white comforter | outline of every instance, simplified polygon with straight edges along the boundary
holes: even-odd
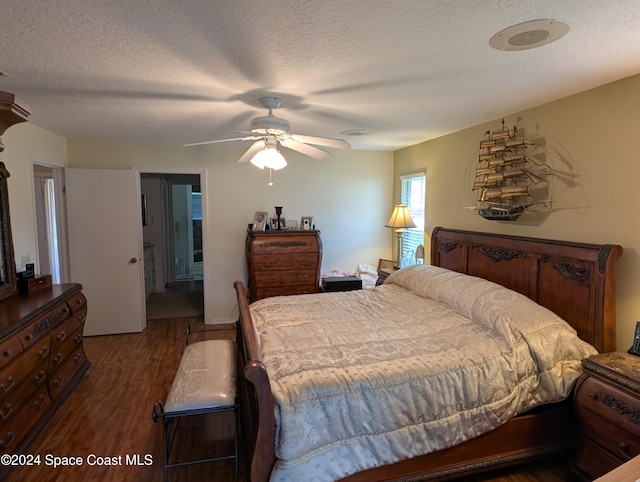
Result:
[[[432,266],[413,266],[393,273],[382,286],[371,290],[269,298],[250,305],[276,403],[276,465],[271,481],[331,481],[362,470],[449,447],[493,429],[519,413],[538,404],[565,399],[580,372],[581,360],[597,351],[579,339],[572,328],[554,314],[521,295],[490,282]]]

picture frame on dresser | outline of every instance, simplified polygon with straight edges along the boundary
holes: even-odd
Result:
[[[254,216],[254,220],[252,229],[255,231],[264,231],[265,229],[266,224],[268,221],[268,213],[266,212],[256,212]]]
[[[278,228],[278,219],[276,218],[272,218],[271,217],[270,222],[271,229],[276,230],[279,228],[281,230],[287,229],[287,221],[283,218],[280,219],[280,225]]]
[[[312,228],[313,217],[309,216],[303,216],[302,218],[301,216],[300,228],[303,230],[311,230]]]

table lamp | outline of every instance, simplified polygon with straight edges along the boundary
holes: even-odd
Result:
[[[416,226],[410,215],[408,206],[401,204],[395,206],[392,214],[385,226],[387,227],[394,228],[398,239],[397,266],[399,269],[401,266],[402,240],[402,235],[406,228],[412,228]]]

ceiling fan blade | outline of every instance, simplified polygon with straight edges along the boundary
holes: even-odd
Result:
[[[240,141],[253,140],[261,139],[263,136],[247,136],[245,137],[233,138],[217,140],[200,142],[196,143],[184,144],[183,147],[188,147],[202,145],[219,143],[230,142]]]
[[[279,142],[284,146],[291,149],[316,159],[324,159],[329,158],[331,154],[323,150],[296,140],[290,138]]]
[[[237,162],[242,163],[250,161],[256,153],[264,149],[266,144],[264,139],[260,139],[253,143],[245,152],[240,158]]]
[[[343,149],[349,149],[351,148],[350,144],[346,141],[341,139],[327,138],[323,137],[309,136],[296,134],[291,134],[291,139],[304,143],[336,148]]]

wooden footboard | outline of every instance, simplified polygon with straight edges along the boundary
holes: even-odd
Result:
[[[239,313],[239,319],[237,325],[237,338],[239,349],[239,389],[241,421],[243,428],[243,441],[247,446],[250,459],[249,478],[250,482],[267,482],[275,462],[275,434],[274,401],[266,368],[262,360],[262,356],[250,312],[246,288],[242,282],[237,281],[233,284],[236,291]]]

